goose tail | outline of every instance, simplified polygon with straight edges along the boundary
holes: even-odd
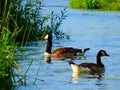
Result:
[[[75,72],[80,72],[80,69],[79,65],[78,65],[75,63],[71,61],[70,60],[69,64],[71,67],[74,73]]]
[[[90,50],[90,48],[86,48],[83,50],[83,54],[84,53],[89,50]]]
[[[81,66],[73,62],[69,62],[70,65],[73,71],[73,73],[82,74],[86,73],[90,73],[91,70],[87,67]]]

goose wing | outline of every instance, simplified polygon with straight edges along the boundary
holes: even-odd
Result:
[[[70,55],[75,56],[77,52],[82,52],[82,50],[80,49],[78,49],[70,47],[65,47],[63,48],[59,48],[55,50],[54,50],[52,54],[56,55],[54,56],[60,56],[58,57],[63,56],[67,56],[65,55],[69,56]]]
[[[104,67],[101,66],[94,63],[83,63],[78,65],[81,67],[88,68],[92,71],[91,72],[95,73],[100,72],[104,72]]]

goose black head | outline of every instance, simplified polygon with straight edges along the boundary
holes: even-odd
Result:
[[[105,50],[100,50],[98,53],[99,56],[111,56],[108,54],[107,53]]]

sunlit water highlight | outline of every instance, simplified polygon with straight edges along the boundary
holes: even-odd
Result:
[[[120,36],[120,12],[104,11],[97,11],[77,10],[68,8],[67,11],[67,17],[63,22],[62,26],[59,28],[69,34],[71,38],[70,40],[65,40],[67,39],[61,40],[53,40],[53,50],[56,48],[66,46],[70,46],[83,49],[84,48],[89,47],[92,49],[86,53],[85,56],[82,60],[78,60],[74,61],[77,63],[88,62],[94,62],[95,64],[96,53],[97,55],[98,50],[103,49],[107,51],[110,56],[111,57],[103,57],[102,60],[106,68],[106,72],[101,77],[94,75],[82,75],[78,77],[72,77],[72,70],[68,63],[68,62],[63,61],[59,61],[55,59],[52,60],[52,64],[47,64],[44,59],[43,55],[45,48],[46,41],[31,42],[27,47],[23,47],[24,52],[23,52],[26,57],[22,56],[22,54],[21,53],[17,53],[17,57],[21,57],[18,61],[22,70],[21,70],[20,74],[24,74],[30,63],[33,59],[33,62],[27,74],[26,81],[26,85],[24,86],[19,86],[15,87],[15,90],[119,90],[120,88]],[[49,12],[53,10],[57,13],[65,7],[62,6],[68,6],[68,1],[64,0],[45,0],[45,3],[47,7],[44,7],[45,12]],[[38,72],[38,76],[36,77],[37,72]],[[35,82],[35,78],[37,78],[36,80]]]

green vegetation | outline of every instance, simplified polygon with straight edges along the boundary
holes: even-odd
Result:
[[[18,35],[17,36],[16,41],[23,42],[33,41],[40,40],[41,36],[46,33],[48,32],[46,31],[52,30],[56,37],[58,37],[58,35],[63,36],[61,37],[69,36],[67,35],[61,31],[60,32],[59,27],[62,23],[62,20],[65,19],[66,15],[65,16],[66,9],[65,9],[61,11],[61,15],[58,15],[53,12],[49,13],[51,14],[46,13],[48,14],[43,14],[42,3],[40,0],[27,0],[26,4],[24,1],[24,4],[26,5],[22,5],[22,0],[18,1],[20,0],[13,0],[13,9],[11,13],[12,13],[12,17],[14,18],[17,23],[18,26],[22,28],[21,33],[20,31]],[[11,24],[12,27],[15,27],[12,24],[13,23],[15,22],[12,22]],[[59,34],[56,34],[57,33]]]
[[[15,41],[17,35],[21,29],[22,28],[16,27],[14,27],[11,33],[10,28],[11,28],[10,25],[10,18],[12,18],[10,13],[11,11],[12,5],[11,0],[1,0],[0,3],[1,8],[0,9],[0,89],[4,90],[4,88],[8,89],[9,86],[9,89],[12,85],[14,80],[14,69],[17,68],[17,64],[15,60],[13,60],[13,57],[17,46],[17,42],[16,44]],[[12,25],[16,25],[16,23],[12,23],[14,24]],[[14,22],[14,18],[13,21]]]
[[[120,10],[120,0],[69,0],[70,4],[70,7],[73,8],[87,9],[95,9],[108,10]]]
[[[10,88],[16,80],[15,79],[15,74],[17,74],[13,71],[16,69],[18,70],[20,69],[17,63],[13,58],[16,51],[16,49],[21,43],[21,46],[26,45],[27,42],[30,41],[36,40],[40,40],[43,35],[50,32],[56,36],[56,38],[69,38],[69,36],[61,31],[59,28],[62,23],[62,20],[65,19],[66,15],[65,16],[66,9],[62,10],[60,15],[58,15],[53,12],[50,12],[52,13],[46,15],[42,13],[41,2],[40,0],[27,0],[27,2],[22,6],[24,0],[0,0],[0,89],[3,90],[10,90]]]

